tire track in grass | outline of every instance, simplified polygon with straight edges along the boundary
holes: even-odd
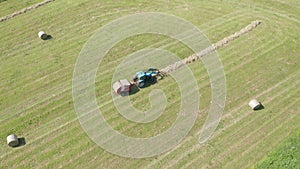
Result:
[[[261,140],[255,142],[245,149],[245,151],[241,152],[240,158],[241,157],[242,157],[247,153],[254,148],[256,148],[257,145],[262,144],[262,142],[264,142],[267,137],[271,137],[269,136],[278,130],[281,129],[282,129],[284,125],[289,124],[293,119],[293,118],[297,116],[296,114],[291,114],[291,116],[289,116],[283,115],[283,117],[282,119],[277,119],[279,121],[280,125],[276,126],[274,126],[275,128],[270,132],[269,132],[265,135],[263,135],[262,139],[259,139]],[[293,102],[292,101],[292,105],[291,102],[288,107],[289,108],[293,107],[293,106],[297,105],[297,100]],[[233,159],[233,160],[226,164],[226,166],[231,163],[235,163],[236,161],[236,159]],[[283,121],[281,120],[285,118],[289,118],[288,119]],[[285,106],[285,111],[287,110]],[[277,121],[273,122],[274,123]],[[287,131],[286,134],[288,133]]]
[[[39,100],[39,102],[30,103],[32,104],[30,106],[26,106],[26,108],[22,107],[20,107],[19,112],[14,111],[10,110],[5,110],[4,113],[7,113],[3,115],[0,121],[2,123],[6,121],[7,122],[9,122],[9,119],[12,119],[14,117],[20,116],[25,113],[29,110],[35,108],[39,105],[45,105],[51,101],[51,100],[55,100],[56,97],[63,94],[68,92],[69,89],[69,91],[71,90],[66,87],[70,85],[65,85],[67,86],[58,86],[60,87],[55,89],[60,92],[57,94],[51,94],[50,97],[46,97],[47,95],[46,93],[43,100],[42,98],[36,97],[36,100]],[[8,114],[7,112],[15,112],[17,113],[12,113]],[[13,109],[17,109],[18,107],[17,107]],[[56,90],[51,90],[54,91]]]
[[[33,75],[37,72],[33,72],[33,73],[27,76],[27,78],[22,78],[25,79],[30,79],[32,76]],[[44,56],[41,56],[35,59],[42,60]],[[65,55],[66,52],[69,52],[65,50],[62,54],[61,52],[61,55]],[[75,38],[74,39],[75,45],[77,43],[75,41],[77,41],[75,40],[79,38]],[[73,64],[71,65],[67,65],[69,66],[73,66]],[[71,47],[70,50],[68,51],[71,51]],[[13,60],[14,62],[16,61],[14,60]],[[40,49],[35,49],[38,50]],[[8,64],[7,62],[6,64]],[[11,64],[13,64],[12,62]],[[69,40],[70,42],[70,39]]]
[[[120,12],[127,12],[136,10],[136,8],[131,8],[129,9],[124,9],[112,12],[109,12],[105,14],[102,14],[102,16],[105,16],[105,19],[102,19],[100,23],[104,23],[112,19],[107,16],[111,15],[120,14]],[[82,28],[75,25],[83,25],[81,24],[87,21],[85,20],[80,20],[76,23],[74,25],[73,21],[74,22],[73,20],[68,21],[71,23],[69,24],[68,24],[64,21],[66,20],[61,20],[60,24],[61,23],[63,23],[65,25],[71,25],[73,26],[69,29],[75,30],[71,28],[74,28],[79,30],[83,29]],[[20,49],[22,50],[13,50],[20,53],[23,53],[29,50],[32,46],[30,46],[26,45],[30,42],[37,42],[37,38],[35,38],[30,41],[27,40],[24,45],[29,47],[25,48]],[[78,36],[73,36],[69,38],[68,37],[68,41],[70,41],[74,40],[74,42],[77,42],[73,39],[78,39]],[[11,55],[6,55],[7,58],[13,58],[11,57],[18,55],[15,53],[11,53]],[[22,31],[22,35],[27,35],[31,34],[31,31],[28,31],[24,33]],[[96,24],[93,22],[91,23],[87,23],[86,22],[85,27],[90,24]],[[35,16],[38,18],[34,18],[32,19],[36,20],[41,17],[39,16]],[[92,34],[88,31],[84,32],[87,34]],[[13,46],[16,48],[20,48],[20,46]],[[90,11],[86,11],[85,13],[90,13]],[[45,26],[48,23],[44,23]],[[64,37],[60,37],[61,40]],[[60,14],[63,15],[63,12]],[[32,26],[34,27],[34,23]],[[59,23],[55,24],[58,25],[58,24]],[[52,33],[55,34],[55,32]],[[16,34],[13,35],[16,36]],[[80,34],[81,36],[83,35],[81,34]],[[44,25],[43,27],[45,27]],[[42,58],[41,56],[40,58]]]
[[[272,149],[263,150],[266,152],[264,152],[260,151],[260,147],[261,148],[267,147],[264,145],[270,145],[276,148],[281,142],[290,137],[290,135],[292,132],[293,131],[287,132],[285,130],[285,129],[286,128],[280,129],[285,131],[275,131],[281,133],[272,134],[276,136],[280,135],[281,136],[280,139],[276,139],[276,143],[274,143],[274,140],[268,140],[272,138],[269,138],[263,143],[257,145],[253,151],[255,152],[253,153],[253,154],[249,154],[250,158],[254,158],[255,158],[255,162],[259,161],[260,160],[265,157],[267,153],[269,153]],[[299,120],[299,116],[294,116],[294,118],[288,123],[285,125],[289,126],[290,123],[296,124],[300,119]],[[295,127],[296,126],[291,126],[287,128],[295,131],[299,129],[299,126]],[[251,163],[246,163],[244,166],[248,168],[248,167],[250,168]],[[259,154],[259,157],[255,156],[253,157],[253,156],[254,153],[257,154]],[[299,110],[300,109],[296,110],[299,111]],[[284,138],[281,137],[284,136]]]
[[[84,21],[79,21],[81,22],[77,22],[80,23]],[[221,24],[221,23],[220,22],[220,24]]]
[[[237,146],[237,144],[231,145],[231,146],[227,144],[230,144],[231,143],[226,143],[225,148],[226,146],[230,146],[231,147],[227,149],[222,153],[218,155],[219,156],[212,158],[214,159],[216,163],[220,163],[220,157],[224,157],[221,159],[225,159],[228,152],[229,151],[233,149],[231,148],[237,148],[238,144],[239,145],[242,145],[247,138],[254,134],[258,133],[257,131],[261,130],[262,128],[266,126],[270,123],[272,123],[273,120],[276,119],[280,120],[280,118],[278,118],[282,116],[285,117],[284,113],[286,109],[287,109],[295,104],[295,102],[291,104],[289,104],[288,108],[283,109],[285,110],[280,111],[281,113],[276,115],[276,116],[271,119],[267,120],[259,129],[254,129],[256,130],[252,131],[244,137],[243,138],[241,141],[240,139]],[[194,162],[199,161],[199,156],[197,156],[193,158],[195,159],[188,161],[190,162],[186,164],[185,167],[189,167],[189,166],[194,164]],[[245,127],[249,125],[254,121],[260,120],[260,116],[263,116],[261,115],[257,117],[249,123],[247,123]],[[203,154],[199,155],[202,157],[203,157]],[[216,166],[209,166],[212,167],[218,167]],[[289,99],[289,97],[286,97],[286,99]],[[232,151],[235,152],[237,151]],[[240,129],[239,130],[240,132]]]
[[[41,139],[39,143],[39,145],[34,145],[34,142],[29,143],[31,147],[29,147],[26,149],[22,149],[24,152],[12,157],[7,158],[5,158],[11,162],[15,161],[16,159],[20,159],[25,158],[29,156],[32,158],[30,159],[39,160],[40,157],[47,155],[47,153],[55,151],[59,151],[60,148],[65,146],[69,144],[80,137],[84,139],[86,139],[85,135],[82,133],[84,133],[79,126],[75,123],[74,123],[69,127],[73,127],[70,129],[66,128],[62,128],[60,132],[56,133],[52,133],[54,137],[49,137],[45,139]],[[71,139],[65,139],[63,138],[73,138]],[[23,159],[22,161],[26,161],[27,160]],[[69,130],[64,130],[64,129],[68,129]],[[52,146],[47,146],[47,145],[51,145]],[[61,149],[64,150],[68,150],[66,149]],[[78,131],[80,132],[75,132]]]
[[[263,91],[263,94],[260,94],[255,97],[257,98],[262,97],[264,95],[270,92],[274,89],[274,90],[285,83],[287,83],[290,81],[285,81],[284,83],[280,83],[282,82],[281,80],[279,84],[278,82],[275,86],[272,86],[272,89],[268,88],[267,90]],[[230,126],[226,126],[220,131],[216,131],[216,135],[217,135],[223,131],[224,131],[228,128],[232,126],[238,121],[239,121],[246,117],[247,115],[248,117],[248,112],[247,114],[245,113],[246,114],[239,116],[241,117],[238,117],[236,122],[235,123],[231,124],[228,125]],[[249,104],[247,102],[246,103],[245,101],[242,105],[232,111],[235,112],[236,112]],[[234,116],[230,114],[223,116],[225,121],[227,119],[225,118],[229,118],[233,117],[234,119]],[[270,100],[271,99],[266,99],[264,102],[264,103],[268,103]],[[281,93],[289,89],[285,88],[279,93]],[[291,80],[292,80],[293,76],[292,76],[288,79]],[[277,97],[280,95],[276,94],[276,98]],[[248,121],[251,122],[253,121]]]
[[[254,20],[256,21],[253,21],[248,25],[240,30],[222,39],[215,43],[204,49],[198,53],[192,55],[166,67],[160,70],[162,72],[166,74],[167,74],[178,69],[184,65],[196,61],[205,56],[223,47],[229,43],[250,32],[260,25],[262,21],[258,20]]]
[[[18,132],[24,133],[22,134],[25,138],[28,137],[33,138],[37,138],[37,134],[33,133],[37,130],[43,128],[49,129],[48,127],[51,125],[47,126],[44,125],[51,123],[53,120],[55,124],[55,122],[59,120],[56,119],[59,119],[67,115],[70,115],[70,113],[60,113],[59,116],[53,119],[50,119],[49,122],[45,123],[42,123],[44,119],[39,120],[38,122],[33,122],[35,123],[31,125],[26,128],[26,127],[22,126],[22,130]],[[54,112],[56,111],[60,111],[64,110],[65,106],[68,106],[69,102],[67,100],[66,102],[59,104],[54,107],[51,107],[51,110],[48,110],[48,115],[45,117],[48,118],[48,116],[54,116],[50,114],[56,113]],[[21,125],[22,123],[27,123],[32,120],[30,117],[36,117],[34,116],[38,111],[39,113],[39,109],[35,109],[37,110],[31,110],[34,111],[32,116],[32,114],[31,113],[29,119],[24,119],[27,121],[22,121]],[[16,121],[12,124],[8,124],[1,127],[5,127],[14,126],[19,127],[19,121]],[[10,153],[8,150],[8,152],[1,154],[1,159]],[[28,130],[30,132],[24,132],[24,130]],[[1,151],[5,147],[0,147]],[[35,124],[39,126],[36,127]],[[58,99],[57,102],[61,99]],[[63,96],[62,98],[64,98]],[[43,109],[42,107],[41,109]],[[55,127],[57,127],[56,125]],[[33,128],[34,126],[34,130]],[[16,123],[18,124],[15,124]]]
[[[30,11],[45,5],[49,3],[55,1],[53,0],[46,0],[40,3],[35,4],[29,7],[23,9],[19,11],[15,12],[11,14],[0,18],[0,22],[2,22],[15,17],[19,15],[23,14]]]
[[[69,160],[70,158],[75,161],[76,156],[80,155],[86,151],[92,149],[93,149],[93,142],[87,138],[83,131],[79,127],[80,132],[78,132],[75,136],[70,133],[71,132],[66,133],[66,137],[72,137],[72,139],[68,140],[63,139],[58,142],[54,143],[57,145],[55,148],[49,148],[45,150],[49,152],[48,153],[44,159],[40,162],[38,164],[38,168],[42,167],[43,166],[49,166],[60,163],[64,163],[67,157]],[[47,160],[47,155],[51,157],[51,162],[48,158]],[[72,145],[71,147],[68,145]],[[41,157],[36,157],[39,158]]]
[[[255,97],[258,98],[268,93],[274,89],[275,89],[284,84],[287,83],[294,78],[296,77],[294,76],[299,74],[297,73],[300,73],[300,71],[296,73],[291,75],[284,80],[271,87],[266,90],[261,92],[260,94]],[[193,147],[186,151],[181,155],[179,159],[182,159],[188,155],[186,154],[190,154],[194,149],[197,149],[201,147],[201,146],[197,144],[198,145],[194,145]],[[224,131],[228,128],[234,125],[235,124],[230,124],[227,126],[223,126],[225,127],[221,130],[223,131],[216,131],[212,137],[211,140],[212,140],[217,137]],[[247,105],[249,103],[243,102],[245,103],[235,109],[231,110],[230,113],[236,112]],[[244,114],[246,115],[239,117],[241,118],[236,119],[236,122],[238,122],[250,115],[251,114]],[[174,150],[171,150],[170,153],[166,154],[163,155],[161,159],[161,157],[158,158],[161,160],[164,158]],[[145,168],[152,168],[152,166],[158,161],[156,161],[154,162]],[[192,137],[188,137],[187,141],[188,141],[193,138]],[[175,159],[174,162],[179,161],[178,159]],[[199,135],[200,134],[200,130],[199,132],[195,135]],[[226,116],[221,117],[224,118],[226,118]],[[179,148],[179,145],[178,147],[175,148]]]
[[[270,52],[278,47],[282,45],[286,42],[287,38],[281,39],[279,44],[278,42],[276,45],[272,45],[272,47],[269,47],[271,44],[275,44],[273,43],[277,41],[273,38],[272,39],[272,40],[267,42],[262,45],[261,45],[253,50],[247,53],[243,54],[242,58],[251,58],[247,60],[242,62],[234,67],[233,69],[229,70],[229,72],[235,71],[235,70],[239,69],[245,65],[257,59],[263,55],[264,55]],[[224,58],[223,62],[226,62],[226,60],[232,60],[231,56],[226,58]],[[240,52],[238,51],[233,51],[233,55],[238,55],[236,54]],[[231,63],[227,63],[229,64],[225,64],[224,67],[231,65]],[[254,54],[255,54],[254,57],[250,56]],[[268,47],[267,49],[264,48]],[[261,51],[262,50],[264,51]],[[256,54],[257,53],[259,54]]]
[[[170,39],[167,39],[165,40],[153,43],[152,45],[146,47],[149,48],[156,46],[158,44],[162,44]],[[159,48],[165,48],[171,46],[173,44],[178,43],[176,42],[171,42],[173,43],[169,43],[162,46]],[[115,60],[108,63],[109,64],[114,63],[118,62],[116,63],[121,62],[119,61],[123,59],[122,58],[120,59],[115,59]],[[193,34],[191,34],[186,37],[184,38],[188,38],[193,36]],[[104,75],[106,73],[105,71]]]
[[[265,39],[280,42],[281,42],[283,38],[285,40],[289,38],[285,35],[290,32],[287,28],[286,25],[274,25],[274,20],[278,20],[281,19],[275,16],[267,16],[264,14],[256,12],[252,14],[257,18],[261,19],[263,22],[261,29],[268,29],[269,31],[268,33],[264,32],[266,31],[261,31],[257,33],[257,38],[254,40],[258,40]],[[230,52],[236,55],[236,53],[241,52],[238,50],[234,50]],[[229,46],[226,48],[232,48],[235,46]],[[270,38],[267,38],[266,35],[269,35]],[[276,31],[277,29],[278,31],[280,27],[280,32]],[[229,57],[231,56],[229,55],[227,56]],[[276,34],[276,36],[273,35]],[[224,57],[225,59],[226,57],[226,56]],[[270,31],[274,31],[272,32],[271,32]],[[277,39],[274,39],[275,38]]]
[[[264,142],[266,138],[270,137],[270,135],[274,133],[280,129],[281,129],[283,125],[286,125],[290,123],[290,121],[292,121],[295,116],[296,118],[296,115],[293,115],[288,118],[289,119],[283,120],[285,121],[280,120],[280,125],[277,126],[265,135],[263,135],[263,136],[259,141],[255,141],[254,144],[252,144],[239,155],[239,159],[244,157],[247,153],[251,153],[249,152],[254,150],[252,149],[254,148],[258,145],[263,143],[261,142]],[[228,163],[227,162],[225,166],[224,164],[224,168],[228,168],[228,165],[230,166],[229,168],[231,168],[232,164],[232,163],[236,163],[237,159],[236,157],[235,159],[234,159]],[[289,106],[289,108],[296,105],[296,100],[294,103],[293,101],[294,105]],[[288,135],[288,132],[284,133],[287,135]],[[288,116],[284,116],[282,117],[286,117]],[[269,129],[268,126],[267,128]],[[281,137],[283,136],[282,134]]]
[[[134,124],[133,125],[126,126],[127,128],[124,129],[123,130],[128,130],[131,129],[132,127],[136,127],[136,125]],[[122,124],[119,124],[119,125],[122,125]],[[89,153],[89,152],[86,152],[86,153]],[[77,160],[76,158],[75,160]],[[80,158],[80,157],[77,157]],[[109,156],[111,156],[109,155]],[[102,158],[104,158],[102,157]],[[109,154],[109,153],[108,153]]]
[[[272,24],[270,23],[274,21],[270,19],[276,19],[274,18],[264,18],[263,21],[263,23],[260,28],[262,30],[260,31],[252,34],[256,38],[254,39],[248,39],[246,40],[254,41],[253,49],[254,47],[256,51],[257,49],[257,45],[261,45],[258,48],[264,47],[265,45],[270,43],[271,42],[278,42],[282,43],[282,41],[286,41],[288,38],[285,34],[289,31],[285,28],[281,28],[280,30],[282,30],[280,32],[276,32],[276,36],[274,36],[274,32],[279,29],[274,29]],[[247,48],[245,47],[249,46],[249,42],[247,42],[247,45],[243,46],[237,50],[233,49],[236,47],[234,46],[230,45],[225,49],[230,49],[230,54],[224,56],[224,59],[227,59],[232,57],[232,55],[234,56],[238,55],[241,51],[245,51],[244,48]],[[253,48],[250,48],[247,53],[243,54],[246,55],[250,54],[254,51],[251,50],[249,50]],[[266,33],[266,31],[267,30],[270,32]],[[264,42],[268,39],[267,43]],[[262,16],[258,17],[261,18]]]
[[[278,46],[277,45],[274,47],[268,49],[258,55],[255,56],[257,57],[249,57],[252,59],[249,59],[236,66],[232,68],[229,72],[234,72],[244,67],[245,65],[250,63],[254,61],[255,60],[256,60],[261,56],[266,54],[270,52],[277,47],[282,46],[281,45],[283,44],[279,43],[281,44],[278,44]],[[227,103],[232,103],[237,101],[240,99],[238,98],[234,99],[236,100],[232,100],[229,102]],[[222,117],[226,117],[228,116],[226,113],[226,111]],[[235,109],[239,109],[242,106],[244,106],[242,105],[238,107],[233,108]],[[255,81],[255,79],[252,79],[252,81]],[[230,117],[232,115],[230,114],[229,114]],[[257,52],[256,50],[253,52]],[[271,44],[274,42],[269,43]],[[255,86],[258,87],[260,86]],[[245,57],[247,57],[246,55]]]
[[[52,89],[49,90],[54,91]],[[49,100],[51,98],[50,96]],[[8,111],[7,109],[6,111]],[[50,82],[49,81],[49,83],[50,83]],[[14,105],[14,107],[15,107],[15,106]],[[5,119],[4,118],[4,120],[5,120]]]
[[[255,10],[260,10],[271,15],[277,14],[276,15],[288,20],[291,21],[298,23],[300,23],[300,20],[296,18],[293,18],[287,15],[286,12],[287,11],[283,11],[276,8],[272,8],[266,5],[262,6],[261,4],[253,3],[253,8],[257,9]],[[239,4],[248,5],[250,5],[244,2],[242,2],[238,1],[240,2],[227,1],[227,3],[232,4],[239,6],[242,6]]]
[[[233,71],[237,70],[257,59],[262,55],[264,55],[283,45],[286,41],[287,40],[284,40],[279,43],[275,45],[272,45],[272,47],[267,49],[262,52],[261,51],[259,55],[260,56],[250,57],[254,53],[257,52],[259,52],[259,50],[264,48],[266,46],[261,46],[257,48],[253,51],[253,53],[250,53],[245,54],[243,57],[248,57],[252,58],[247,60],[247,61],[242,62],[234,67],[231,71]],[[274,41],[269,41],[271,42],[266,43],[266,45],[269,45],[274,43]]]
[[[269,99],[265,101],[263,102],[266,103],[266,104],[270,102],[274,99],[277,98],[284,93],[290,90],[291,88],[286,89],[287,88],[283,88],[286,90],[282,90],[278,93],[276,92],[274,97],[271,99]],[[258,116],[253,119],[251,119],[247,124],[246,122],[246,126],[250,125],[251,123],[260,119],[260,116],[264,115],[263,114],[259,116]],[[258,129],[257,129],[254,131],[251,130],[251,133],[249,133],[246,137],[250,136],[249,135],[254,133],[260,130]],[[236,135],[237,131],[238,132],[242,133],[241,129],[244,129],[242,128],[241,128],[237,130],[232,134]],[[289,96],[286,96],[285,99],[289,99]],[[275,118],[279,116],[283,114],[280,114],[275,117],[272,118]],[[270,122],[273,120],[268,120],[268,122]],[[228,135],[227,138],[228,136],[228,138],[232,136]],[[295,84],[292,88],[295,87],[296,86]],[[282,99],[281,101],[282,103],[284,99]],[[222,153],[225,154],[226,154],[226,152]],[[245,140],[245,139],[246,138],[242,139]],[[265,126],[264,124],[263,126]],[[231,143],[227,143],[229,144]],[[227,145],[229,146],[231,145]]]
[[[50,132],[43,135],[35,139],[39,139],[44,137],[53,132],[54,131],[50,131]],[[76,118],[74,119],[70,122],[70,123],[74,122],[78,119]],[[58,128],[56,129],[61,129],[59,128],[66,126],[64,125],[63,125]],[[59,107],[60,107],[60,105],[56,106]],[[66,103],[69,101],[64,102]],[[69,124],[68,122],[67,124]]]
[[[247,105],[247,103],[244,104],[236,108],[232,111],[229,112],[236,112],[243,107]],[[164,158],[172,152],[167,152],[169,153],[162,155],[164,156],[160,156],[158,161],[159,161]],[[183,142],[188,141],[192,138],[191,137],[187,137],[189,138],[183,141]],[[236,122],[240,121],[241,119],[246,117],[245,115],[244,117],[237,119]],[[264,94],[270,91],[271,90],[266,90],[268,91],[265,91],[261,94],[260,95]],[[222,117],[225,118],[229,116],[231,116],[231,114],[226,115],[225,113],[225,116]],[[180,147],[180,145],[175,148],[174,149],[174,150]],[[151,165],[148,167],[146,168],[150,168],[153,166]],[[215,135],[219,135],[216,133],[219,131],[216,131]],[[155,163],[157,162],[154,162],[151,164]],[[293,77],[288,78],[290,79]],[[212,138],[213,140],[214,135]],[[225,130],[225,129],[221,129],[224,130]],[[226,128],[226,126],[224,127]],[[200,134],[199,132],[198,134]]]
[[[249,167],[255,163],[253,163],[254,159],[253,158],[257,159],[260,157],[257,157],[257,153],[248,153],[248,155],[253,156],[253,154],[256,154],[256,156],[249,159],[249,157],[246,158],[244,155],[244,160],[248,161],[245,163],[239,158],[240,160],[238,161],[234,158],[226,157],[229,159],[225,159],[231,164],[225,163],[223,163],[219,161],[217,162],[219,163],[214,165],[214,166],[207,164],[202,167],[211,168],[219,166],[222,166],[222,168],[251,168]],[[281,134],[277,134],[276,136],[280,135],[281,137],[275,141],[277,141],[277,143],[274,143],[274,141],[270,142],[269,139],[273,138],[272,137],[271,135],[262,142],[261,141],[258,145],[257,143],[256,146],[261,145],[265,145],[263,146],[259,146],[264,149],[262,150],[258,150],[258,152],[260,152],[259,156],[262,157],[264,156],[266,152],[271,150],[271,148],[276,146],[280,141],[280,139],[282,140],[287,137],[288,133],[289,132],[281,132]],[[293,118],[289,118],[289,119],[284,121],[282,124],[281,128],[279,127],[274,127],[276,128],[271,131],[271,134],[276,135],[273,133],[281,131],[283,126],[283,125],[287,125],[296,120]],[[194,159],[193,161],[194,163],[189,165],[189,166],[194,165],[199,165],[199,161],[196,161],[199,159]],[[266,146],[265,142],[269,142],[273,145],[271,147],[270,144],[266,144],[269,146],[266,148],[265,144]],[[233,160],[237,162],[233,164],[229,162],[231,161],[229,160]],[[249,161],[249,160],[251,160],[250,164]],[[254,147],[252,148],[256,148],[256,149],[258,148]],[[293,130],[297,128],[292,129]],[[282,116],[285,117],[287,116]],[[240,157],[242,156],[237,156]]]
[[[225,152],[220,154],[213,159],[223,159],[225,158],[227,153],[230,152],[234,152],[238,151],[240,147],[243,147],[243,143],[244,144],[250,140],[252,139],[250,138],[257,138],[252,135],[255,135],[261,132],[263,128],[268,128],[268,125],[274,122],[274,120],[278,120],[282,119],[282,116],[285,117],[285,116],[284,112],[288,109],[286,107],[290,108],[292,106],[296,103],[294,102],[293,102],[289,104],[284,108],[285,109],[279,112],[283,112],[281,114],[277,114],[273,117],[262,124],[260,127],[253,130],[249,133],[246,135],[235,144],[229,147]],[[288,91],[289,90],[285,90],[285,91],[278,95],[278,93],[273,99],[267,100],[266,104],[267,103],[270,103],[274,98],[278,98],[281,95]],[[285,100],[287,100],[291,97],[289,96],[286,97],[282,99],[283,101],[278,103],[282,103]],[[281,118],[279,118],[280,116]],[[242,132],[241,133],[242,135]],[[235,151],[232,151],[233,150]]]
[[[102,158],[103,158],[103,157],[102,156]]]
[[[94,144],[92,144],[89,148],[83,151],[79,154],[78,154],[73,157],[68,161],[64,162],[61,166],[61,168],[74,168],[75,166],[79,167],[75,164],[74,165],[74,161],[76,163],[77,161],[77,164],[80,160],[79,159],[84,155],[90,152],[91,152],[96,149],[99,148],[99,147]],[[102,154],[96,154],[99,156],[105,153],[100,153]],[[105,161],[106,160],[101,158],[101,160]]]
[[[54,145],[57,141],[59,138],[62,142],[64,140],[65,136],[66,133],[76,129],[75,127],[70,130],[66,130],[64,131],[62,127],[61,130],[63,130],[56,133],[51,133],[56,137],[51,137],[51,135],[45,139],[40,139],[38,143],[40,143],[37,145],[33,144],[37,142],[28,142],[26,145],[26,149],[22,148],[18,149],[19,150],[18,153],[13,155],[9,156],[6,157],[5,160],[11,163],[15,163],[16,159],[20,160],[21,161],[26,161],[27,157],[29,156],[33,158],[35,156],[42,152],[47,148],[52,148],[52,146],[47,146],[50,145]],[[73,126],[76,126],[76,123],[74,123]],[[72,132],[75,133],[77,132]],[[14,151],[13,153],[15,153]],[[30,160],[29,158],[28,160]]]
[[[50,90],[52,91],[52,89],[47,89]],[[51,83],[51,82],[52,81],[48,82]],[[106,73],[105,71],[104,74]],[[13,107],[15,107],[14,105]],[[56,80],[56,79],[55,78],[55,80]]]
[[[231,111],[229,112],[235,112],[240,109],[246,105],[248,104],[246,103],[238,107]],[[264,94],[269,92],[271,90],[268,90],[263,92],[258,96],[256,97],[258,97]],[[284,82],[280,82],[280,83],[277,84],[279,85],[274,86],[274,88],[277,87],[283,83]],[[232,72],[236,69],[234,69],[228,72],[230,73],[227,74],[234,73]],[[294,77],[291,76],[287,79],[290,79]],[[223,118],[227,116],[226,115],[224,116],[223,117]],[[163,156],[167,155],[169,154],[166,154]],[[287,80],[286,78],[285,83]],[[238,121],[240,120],[239,118]],[[177,146],[176,148],[178,148]]]
[[[36,141],[35,140],[39,140],[54,132],[55,131],[50,131],[50,132],[43,135],[39,137],[38,137],[34,140],[33,141],[34,142],[38,142]],[[60,129],[67,126],[65,124],[63,125],[56,129]],[[67,124],[73,123],[71,122],[75,122],[78,120],[76,119],[73,120],[69,123]],[[68,129],[70,129],[69,127]],[[6,155],[8,155],[7,153]],[[75,127],[76,127],[76,126],[75,125]],[[29,144],[29,143],[28,142],[28,144]],[[3,157],[3,156],[2,155],[2,157]]]
[[[125,7],[127,8],[122,8],[123,6],[118,5],[114,4],[114,5],[111,6],[118,9],[111,9],[104,12],[97,10],[97,11],[101,12],[101,15],[99,16],[105,16],[106,20],[105,18],[104,20],[107,21],[111,19],[107,19],[107,16],[111,14],[116,14],[120,15],[120,12],[124,12],[124,11],[128,12],[133,11],[140,11],[139,8],[136,7],[136,5],[130,5]],[[107,9],[107,6],[100,6],[100,9]],[[86,13],[91,13],[91,10],[86,10],[85,13],[81,14],[84,15]],[[74,25],[72,26],[76,28],[75,24],[71,23],[73,24],[68,24],[70,25]],[[65,20],[60,21],[62,22],[58,22],[61,23],[65,23]],[[146,6],[145,9],[149,10],[148,8],[150,7]],[[80,22],[85,22],[85,20],[81,20]],[[87,24],[89,24],[90,23],[86,23],[85,26],[85,28]],[[75,10],[77,6],[74,6]],[[162,9],[165,6],[161,6]],[[64,12],[62,12],[61,14],[62,16]],[[112,10],[116,10],[114,11],[112,13]],[[103,22],[103,20],[102,18],[101,22]],[[36,17],[39,18],[40,18],[40,16]],[[73,38],[74,38],[74,36],[70,37]],[[13,35],[16,36],[16,34]],[[100,5],[95,5],[98,6]],[[56,8],[55,9],[57,12]],[[60,10],[63,11],[65,10]],[[124,5],[126,5],[125,3]],[[97,9],[99,9],[98,7]],[[119,9],[120,7],[121,9]],[[34,18],[33,20],[35,20]],[[80,23],[79,25],[81,25]],[[132,10],[133,9],[135,10]]]
[[[71,137],[73,139],[68,139],[68,140],[56,138],[59,141],[55,141],[52,145],[55,145],[51,147],[43,147],[43,151],[38,153],[40,154],[39,155],[33,154],[35,155],[30,156],[38,161],[38,165],[41,166],[46,164],[49,163],[49,157],[51,157],[51,161],[54,161],[58,159],[62,160],[64,154],[71,154],[72,151],[76,151],[82,147],[84,147],[86,138],[82,131],[80,132],[74,132],[74,134],[68,134],[71,132],[67,132],[68,135],[63,136],[63,138],[67,137]],[[77,130],[74,131],[80,130],[80,128],[73,128]],[[72,147],[68,146],[70,145],[74,145]]]
[[[90,153],[91,150],[93,150],[93,148],[86,151],[83,151],[80,156],[78,156],[72,159],[73,161],[77,161],[77,158],[81,158],[82,156],[86,156],[86,153]],[[97,145],[93,144],[92,146],[96,149],[97,148],[99,148]],[[110,153],[109,156],[111,156]],[[102,158],[103,160],[103,155]]]

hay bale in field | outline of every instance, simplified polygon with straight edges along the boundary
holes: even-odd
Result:
[[[248,105],[254,110],[259,110],[263,108],[263,106],[258,100],[254,99],[252,99],[249,103]]]
[[[48,39],[48,35],[43,31],[40,31],[38,34],[39,38],[41,38],[43,40],[47,40]]]
[[[7,144],[11,147],[15,147],[19,145],[19,140],[17,136],[18,135],[12,134],[8,136],[7,139]]]

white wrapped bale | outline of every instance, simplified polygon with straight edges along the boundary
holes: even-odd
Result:
[[[249,105],[253,110],[257,110],[261,108],[262,107],[261,103],[257,100],[256,99],[252,99],[249,103]]]
[[[17,136],[18,135],[12,134],[8,136],[7,139],[7,144],[11,147],[15,147],[19,145],[19,141]]]
[[[40,31],[38,34],[39,38],[41,38],[43,40],[47,40],[48,39],[48,35],[43,31]]]

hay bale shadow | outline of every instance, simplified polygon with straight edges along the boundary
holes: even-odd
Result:
[[[26,141],[24,137],[20,137],[22,138],[18,138],[19,144],[19,145],[15,147],[21,147],[25,145],[26,145]]]
[[[48,40],[52,39],[53,37],[51,35],[47,35],[45,34],[40,38],[45,41]],[[44,37],[44,35],[45,35],[45,36]]]
[[[265,108],[259,101],[260,105],[254,108],[253,110],[256,111],[263,110]]]
[[[49,40],[53,38],[51,35],[47,35],[46,41],[47,40]]]
[[[47,34],[43,34],[40,38],[45,41],[48,40],[52,39],[53,37],[52,36]]]

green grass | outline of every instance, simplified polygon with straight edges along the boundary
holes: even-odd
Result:
[[[266,157],[257,164],[256,163],[255,168],[259,169],[276,168],[288,168],[286,169],[293,168],[299,168],[300,166],[300,159],[299,161],[300,155],[300,150],[299,152],[300,146],[300,132],[296,132],[298,133],[293,134],[290,138],[279,145],[279,147],[270,152]]]
[[[57,0],[39,8],[0,23],[0,164],[0,168],[168,168],[251,168],[264,157],[267,161],[258,164],[269,163],[271,159],[276,158],[276,153],[266,156],[271,152],[283,152],[290,143],[281,144],[300,128],[299,104],[300,100],[299,82],[300,76],[299,64],[300,22],[300,3],[294,0],[272,1],[255,0],[229,1],[214,0],[210,1],[181,1],[155,1],[137,0],[133,1]],[[93,143],[81,128],[74,110],[72,96],[72,77],[77,57],[83,46],[98,28],[115,19],[130,14],[149,11],[163,12],[176,15],[189,21],[201,29],[211,42],[215,42],[239,30],[254,20],[260,19],[264,22],[256,29],[218,50],[226,74],[227,92],[226,107],[221,122],[213,136],[208,142],[200,146],[198,144],[199,132],[206,118],[211,98],[209,80],[206,70],[200,62],[189,65],[195,76],[199,87],[200,97],[200,113],[193,128],[180,145],[170,152],[155,157],[143,159],[129,159],[110,154]],[[149,124],[137,124],[126,120],[119,114],[110,100],[111,80],[114,70],[125,56],[150,46],[158,48],[166,45],[165,49],[183,58],[190,55],[191,51],[181,44],[167,37],[148,34],[129,38],[117,44],[104,59],[97,74],[95,90],[100,109],[110,125],[124,134],[135,137],[147,137],[156,135],[166,130],[175,121],[180,101],[178,88],[173,79],[168,77],[157,84],[147,88],[130,97],[137,109],[145,110],[149,107],[148,94],[154,89],[163,89],[168,99],[167,109],[159,119]],[[29,1],[9,0],[0,3],[0,17],[42,1]],[[6,145],[6,136],[15,132],[18,136],[25,137],[27,144],[22,147],[12,149]],[[256,98],[264,104],[265,109],[257,112],[251,111],[247,104],[251,98]],[[46,41],[39,40],[37,34],[41,29],[52,35],[53,39]]]

